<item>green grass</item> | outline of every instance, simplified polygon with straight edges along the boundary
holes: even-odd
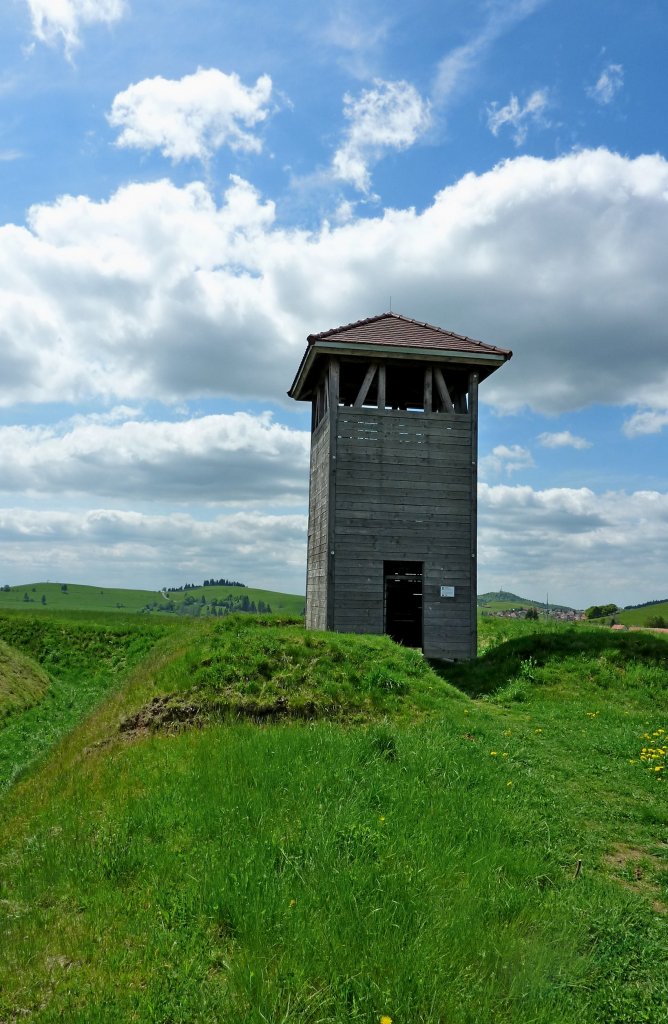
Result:
[[[15,586],[8,592],[0,589],[0,613],[4,610],[25,610],[33,613],[56,610],[109,612],[118,611],[135,612],[140,611],[147,603],[163,599],[159,592],[67,584],[67,589],[63,590],[60,583],[40,582]]]
[[[48,675],[33,661],[0,640],[0,720],[14,711],[28,707],[38,702],[47,692],[49,685]]]
[[[437,677],[417,650],[399,648],[384,636],[355,636],[306,632],[298,621],[235,615],[207,626],[180,657],[174,659],[154,678],[155,696],[126,719],[124,729],[156,729],[246,717],[259,721],[288,718],[306,720],[326,718],[342,721],[376,719],[390,714],[396,718],[415,717],[441,707],[445,699],[461,699],[460,693]]]
[[[210,602],[214,599],[220,600],[229,596],[240,598],[245,595],[257,606],[260,600],[271,607],[273,613],[284,615],[302,615],[304,606],[304,597],[255,588],[239,587],[201,587],[186,591],[169,592],[166,600],[161,591],[149,591],[67,584],[65,590],[60,583],[44,582],[13,586],[9,591],[0,589],[0,614],[4,610],[23,610],[35,613],[57,611],[132,612],[145,612],[148,608],[153,612],[166,613],[170,602],[176,611],[188,609],[191,615],[194,607],[186,601],[195,599],[198,614],[207,615],[211,609]]]
[[[640,751],[660,749],[668,724],[668,644],[664,638],[493,620],[481,625],[482,658],[470,665],[441,667],[442,680],[416,655],[379,638],[307,634],[295,624],[242,619],[169,628],[145,657],[123,666],[126,681],[60,741],[52,756],[9,790],[0,813],[0,1020],[105,1024],[118,1021],[334,1024],[391,1017],[398,1024],[663,1024],[668,1020],[668,811],[658,752],[648,760]],[[150,716],[158,698],[192,709],[179,719]],[[27,641],[23,645],[42,663],[58,649]],[[262,716],[282,697],[292,715]],[[121,728],[143,710],[145,728]],[[237,705],[253,699],[253,717]],[[308,701],[315,705],[309,718],[299,712]]]
[[[0,670],[3,650],[7,652],[9,663],[19,667],[6,691],[5,709],[8,714],[4,720],[0,717],[0,794],[31,766],[44,757],[55,744],[125,677],[129,669],[151,649],[168,628],[153,621],[112,617],[111,621],[99,622],[99,618],[71,613],[64,618],[52,615],[33,616],[15,613],[0,615]]]
[[[668,602],[663,602],[636,609],[631,609],[615,613],[615,621],[628,625],[632,625],[647,626],[650,620],[660,616],[668,623]]]

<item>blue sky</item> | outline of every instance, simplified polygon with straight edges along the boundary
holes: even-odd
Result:
[[[483,0],[479,2],[234,4],[210,0],[9,0],[0,10],[0,447],[0,583],[21,584],[41,579],[151,587],[222,575],[299,593],[304,587],[309,412],[285,398],[309,334],[389,308],[513,350],[514,359],[481,388],[479,585],[580,605],[611,600],[624,604],[668,596],[668,362],[666,358],[668,183],[664,116],[668,15],[659,0]]]

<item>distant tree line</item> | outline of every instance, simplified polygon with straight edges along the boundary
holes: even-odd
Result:
[[[253,601],[246,595],[228,595],[222,598],[213,598],[208,602],[203,594],[198,597],[192,594],[188,594],[180,604],[170,600],[162,603],[158,602],[148,603],[143,610],[147,612],[164,612],[195,617],[205,615],[220,617],[236,612],[255,614],[272,614],[271,605],[261,600]]]
[[[206,580],[203,581],[203,587],[212,586],[246,587],[245,584],[237,581],[233,581],[222,578],[217,580],[216,579]]]
[[[244,583],[221,578],[222,579],[216,579],[204,580],[202,585],[189,583],[176,587],[164,587],[166,593],[177,592],[181,592],[198,589],[202,586],[205,587],[216,586],[239,587],[246,587]]]
[[[652,605],[659,604],[668,603],[668,598],[665,598],[661,600],[655,600],[644,602],[643,603],[624,606],[624,610],[630,610],[643,608]]]

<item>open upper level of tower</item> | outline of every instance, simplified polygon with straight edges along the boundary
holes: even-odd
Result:
[[[337,365],[337,405],[391,410],[463,413],[467,411],[467,400],[471,372],[476,373],[478,381],[483,380],[512,356],[510,351],[390,312],[309,336],[307,347],[289,394],[294,399],[312,401],[317,409],[320,403],[319,390],[325,405],[324,383],[328,367],[334,360]]]

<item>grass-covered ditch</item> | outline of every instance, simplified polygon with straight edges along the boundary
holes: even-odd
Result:
[[[0,616],[0,794],[41,758],[115,687],[120,686],[128,670],[149,652],[166,630],[165,625],[117,616],[108,616],[102,620],[93,614],[39,615],[5,613]]]
[[[662,778],[668,722],[668,644],[664,639],[614,635],[596,630],[483,622],[479,661],[432,670],[416,652],[400,649],[384,638],[310,634],[294,622],[244,617],[175,628],[152,621],[156,634],[135,632],[124,622],[97,623],[98,641],[82,639],[93,623],[53,621],[53,633],[38,636],[19,615],[0,622],[0,637],[49,676],[51,688],[105,676],[91,704],[79,704],[53,748],[9,788],[0,806],[0,1021],[166,1022],[377,1022],[385,1015],[396,1024],[536,1023],[638,1024],[668,1021],[668,803]],[[0,750],[11,724],[40,729],[30,717],[52,697],[0,720]]]

